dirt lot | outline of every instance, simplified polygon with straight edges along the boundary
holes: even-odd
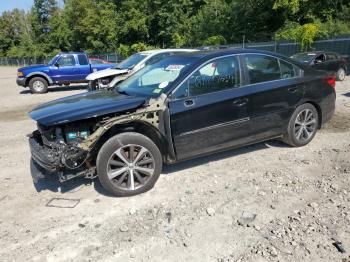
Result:
[[[54,182],[44,182],[34,188],[29,170],[30,155],[26,135],[35,129],[35,123],[25,115],[32,107],[42,102],[84,91],[83,87],[57,88],[45,95],[32,95],[15,84],[16,68],[0,68],[0,149],[0,261],[255,261],[350,261],[350,80],[337,84],[337,107],[335,117],[317,135],[311,144],[303,148],[291,148],[275,140],[166,167],[155,188],[146,194],[129,198],[112,198],[102,189],[98,181],[89,182],[83,179],[61,185]],[[347,253],[340,253],[334,245],[339,240]]]

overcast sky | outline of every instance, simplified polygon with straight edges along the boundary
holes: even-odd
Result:
[[[16,8],[20,9],[29,10],[33,4],[33,1],[35,0],[0,0],[0,14],[4,11],[8,11],[13,9]],[[61,7],[63,6],[62,2],[64,1],[60,0],[58,1]]]

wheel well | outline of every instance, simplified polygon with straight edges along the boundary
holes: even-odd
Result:
[[[140,121],[136,121],[131,123],[125,124],[117,124],[111,128],[100,137],[93,149],[91,154],[96,157],[100,149],[107,140],[116,135],[125,132],[135,132],[144,135],[152,140],[157,146],[161,152],[164,160],[165,160],[168,154],[168,146],[167,141],[164,137],[159,131],[159,130],[147,123]]]
[[[30,80],[36,77],[42,78],[42,79],[46,80],[46,81],[49,85],[49,80],[47,79],[48,78],[42,75],[36,74],[37,75],[33,75],[28,78],[27,78],[26,82],[26,86],[30,86],[29,85]]]
[[[322,119],[323,119],[321,107],[316,103],[312,101],[306,101],[305,104],[307,103],[311,104],[316,108],[318,115],[319,124],[318,128],[320,129],[322,125]]]

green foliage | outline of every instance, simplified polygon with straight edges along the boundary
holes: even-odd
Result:
[[[58,8],[56,0],[34,0],[34,4],[31,10],[27,12],[16,10],[0,14],[0,56],[17,57],[33,56],[38,57],[48,57],[61,51],[77,51],[82,50],[91,53],[117,52],[124,57],[139,51],[158,48],[210,45],[220,45],[230,43],[240,43],[244,37],[247,42],[278,40],[292,40],[300,43],[303,48],[311,46],[314,41],[321,38],[327,38],[350,33],[350,4],[348,0],[339,0],[335,1],[323,0],[314,1],[308,0],[257,0],[253,1],[239,0],[109,0],[66,0],[63,9]]]
[[[327,21],[323,22],[322,23],[320,19],[316,19],[313,23],[308,23],[301,25],[296,22],[287,21],[284,26],[278,31],[277,31],[275,36],[276,40],[292,40],[298,42],[303,50],[311,46],[313,42],[317,39],[322,39],[335,37],[341,35],[350,34],[350,24],[343,21],[336,20],[330,17],[329,17]]]
[[[293,14],[297,13],[298,12],[300,8],[300,4],[301,0],[276,0],[273,6],[274,9],[278,9],[282,8],[286,9]],[[308,0],[304,0],[305,3]]]
[[[130,51],[133,53],[149,50],[154,49],[154,47],[146,45],[147,44],[141,43],[136,43],[132,45],[131,44]]]
[[[172,42],[173,46],[177,47],[175,48],[179,48],[183,46],[184,46],[186,40],[184,36],[181,35],[177,32],[176,32],[172,34]]]
[[[217,45],[225,45],[226,43],[226,39],[221,35],[215,35],[217,36],[212,36],[203,41],[203,45],[207,46],[214,45],[212,46]]]
[[[300,43],[302,51],[306,48],[311,46],[319,30],[319,29],[318,25],[310,23],[305,24],[301,25],[295,22],[287,22],[284,28],[277,32],[275,38],[276,36],[276,40],[293,40]]]
[[[350,24],[344,21],[334,19],[330,16],[327,21],[323,23],[319,20],[315,20],[318,27],[317,38],[330,38],[335,37],[341,35],[345,35],[350,33]]]
[[[126,45],[120,44],[120,45],[117,49],[117,53],[123,58],[124,58],[128,57],[131,53],[130,47]]]

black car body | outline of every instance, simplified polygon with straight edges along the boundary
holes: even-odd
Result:
[[[171,56],[159,62],[146,67],[129,78],[119,85],[117,90],[92,92],[75,95],[41,105],[30,112],[30,116],[38,122],[38,129],[31,134],[29,140],[32,156],[32,174],[35,182],[49,172],[58,174],[61,182],[77,176],[95,177],[97,174],[103,186],[114,195],[122,196],[133,195],[149,190],[158,179],[163,163],[168,164],[218,151],[280,137],[291,146],[303,146],[310,142],[318,129],[331,118],[335,107],[335,79],[324,72],[314,70],[285,57],[274,53],[250,50],[226,50],[224,51],[190,53]]]
[[[318,51],[314,52],[310,52],[295,54],[291,58],[296,60],[301,63],[308,65],[317,70],[323,70],[335,75],[337,80],[341,81],[345,80],[345,78],[348,72],[347,65],[347,61],[345,58],[334,52],[327,52]]]

